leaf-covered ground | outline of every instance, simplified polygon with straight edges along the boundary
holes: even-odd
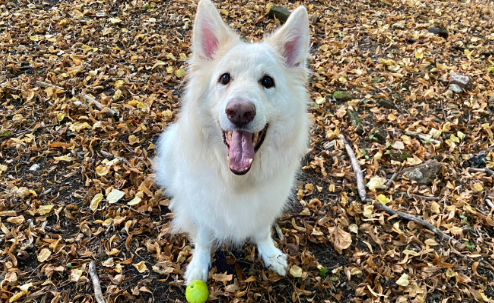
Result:
[[[494,300],[494,226],[493,153],[494,69],[494,3],[488,0],[442,1],[422,0],[343,1],[279,1],[290,10],[303,3],[309,10],[312,36],[310,91],[310,113],[314,122],[310,152],[306,158],[292,206],[278,222],[284,237],[274,236],[280,248],[289,255],[289,273],[284,278],[264,269],[251,244],[235,249],[224,247],[217,251],[208,283],[212,302],[488,302]],[[153,142],[178,113],[196,3],[185,1],[46,0],[42,1],[7,0],[0,3],[0,302],[96,302],[87,266],[94,259],[106,302],[185,302],[183,272],[192,252],[186,237],[170,235],[169,201],[152,182],[152,158],[155,152]],[[271,4],[257,0],[229,0],[216,3],[224,19],[248,40],[257,40],[280,24],[266,15]],[[454,247],[418,224],[389,215],[359,200],[354,174],[339,135],[343,133],[353,146],[365,178],[368,196],[392,208],[422,218],[462,243]],[[441,166],[428,184],[420,184],[400,173],[389,187],[374,188],[387,182],[395,172],[422,164],[433,159]],[[458,94],[449,89],[449,76],[454,71],[470,77],[473,85]]]

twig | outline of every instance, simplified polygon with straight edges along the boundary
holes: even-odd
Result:
[[[363,202],[368,202],[367,198],[366,197],[366,192],[364,183],[363,174],[361,170],[352,148],[345,138],[344,135],[340,134],[339,138],[344,144],[346,150],[350,158],[352,166],[355,172],[355,176],[357,183],[358,192],[360,197]]]
[[[406,132],[406,135],[408,135],[416,138],[427,142],[428,141],[432,143],[434,145],[438,145],[442,142],[441,141],[433,139],[434,138],[429,138],[428,136],[421,134],[415,134],[411,132]]]
[[[105,301],[102,293],[99,279],[96,271],[96,267],[94,261],[92,261],[89,265],[89,273],[91,277],[93,284],[93,285],[95,296],[97,303],[105,303]]]
[[[36,81],[36,85],[37,85],[44,88],[51,87],[59,89],[63,91],[65,91],[65,88],[59,86],[53,85],[53,84],[41,81]]]
[[[461,246],[461,242],[451,237],[443,232],[438,228],[431,224],[415,216],[391,209],[391,208],[379,202],[373,202],[373,205],[378,209],[382,209],[387,213],[391,215],[396,215],[401,218],[406,220],[411,221],[418,223],[432,231],[437,236],[442,240],[446,240],[456,246]],[[356,174],[357,184],[358,189],[359,187],[359,194],[362,201],[366,202],[373,201],[366,197],[365,186],[364,184],[362,172],[351,147],[345,139],[343,135],[340,135],[340,139],[344,142],[347,152],[351,160],[352,167]],[[494,268],[491,263],[483,259],[479,259],[483,264],[492,268]]]
[[[149,215],[145,213],[139,211],[132,208],[131,206],[122,204],[120,203],[115,203],[118,205],[122,207],[124,207],[131,211],[132,211],[141,215],[149,217]]]
[[[415,194],[411,194],[408,196],[412,197],[416,197],[423,200],[428,201],[438,201],[442,200],[442,197],[426,196]]]
[[[284,236],[282,231],[280,227],[277,222],[274,222],[273,227],[274,227],[279,239],[283,242],[284,240]]]
[[[467,171],[472,172],[481,172],[485,173],[490,176],[494,176],[494,171],[488,168],[473,168],[471,167],[467,169],[469,170]]]
[[[118,111],[111,109],[99,102],[92,97],[86,94],[81,94],[82,99],[89,103],[90,104],[94,104],[97,109],[106,113],[112,116],[116,117],[119,115]]]
[[[111,159],[116,158],[123,162],[129,166],[132,167],[132,166],[128,160],[122,157],[116,156],[111,153],[101,150],[100,149],[100,154],[107,158]]]
[[[485,199],[486,204],[493,210],[494,210],[494,206],[493,202],[489,199]]]
[[[393,174],[386,184],[386,188],[387,187],[389,188],[400,173],[402,171],[403,167],[404,166],[400,166],[398,170]]]

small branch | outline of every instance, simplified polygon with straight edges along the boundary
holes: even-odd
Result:
[[[410,194],[409,197],[414,197],[427,201],[439,201],[443,199],[441,197],[427,196],[420,195],[416,194]],[[404,194],[408,196],[406,193]]]
[[[355,172],[355,176],[357,183],[358,192],[360,197],[363,202],[367,202],[365,186],[363,176],[363,174],[361,170],[352,148],[343,135],[340,134],[339,139],[344,143],[347,153],[350,158],[352,166]]]
[[[116,117],[119,116],[119,112],[112,109],[111,109],[99,102],[92,97],[86,94],[81,94],[82,99],[89,103],[90,104],[94,104],[97,109],[106,113],[109,115]]]
[[[406,135],[414,137],[423,141],[428,141],[432,143],[434,145],[438,145],[442,142],[434,139],[422,134],[415,134],[411,132],[406,132]]]
[[[111,153],[101,150],[98,152],[105,157],[111,159],[116,158],[123,162],[129,166],[132,167],[132,166],[128,160],[122,157],[116,156]]]
[[[486,199],[485,201],[488,206],[493,210],[494,210],[494,204],[490,199]]]
[[[56,88],[60,90],[65,91],[65,88],[59,86],[53,85],[53,84],[41,81],[36,81],[36,85],[37,85],[43,88],[51,87]]]
[[[120,203],[116,203],[116,204],[129,210],[139,214],[143,216],[145,216],[149,217],[149,215],[145,213],[139,211],[132,208],[131,206],[122,204]]]
[[[488,168],[473,168],[472,167],[468,168],[468,171],[471,172],[482,172],[490,176],[494,176],[494,171]]]
[[[398,170],[393,174],[386,184],[386,188],[387,187],[389,188],[397,177],[401,172],[403,168],[403,166],[400,166]]]
[[[91,277],[93,284],[93,285],[95,296],[97,303],[105,303],[105,301],[102,293],[99,279],[97,274],[96,267],[94,261],[92,261],[89,265],[89,273]]]

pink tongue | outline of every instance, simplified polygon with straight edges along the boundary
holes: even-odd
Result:
[[[240,172],[244,171],[250,168],[250,160],[254,158],[255,154],[254,148],[252,140],[253,138],[253,134],[245,131],[234,130],[232,133],[232,139],[230,143],[229,155],[230,159],[230,168],[235,171]]]

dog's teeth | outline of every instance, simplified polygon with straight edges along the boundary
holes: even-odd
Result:
[[[231,160],[229,156],[227,156],[228,165],[230,166],[230,162]]]
[[[228,131],[228,142],[231,142],[232,138],[232,131]]]
[[[259,138],[259,133],[255,133],[253,137],[253,143],[256,144],[257,144],[258,136]]]
[[[254,159],[250,159],[249,162],[249,166],[252,164],[253,160]]]

